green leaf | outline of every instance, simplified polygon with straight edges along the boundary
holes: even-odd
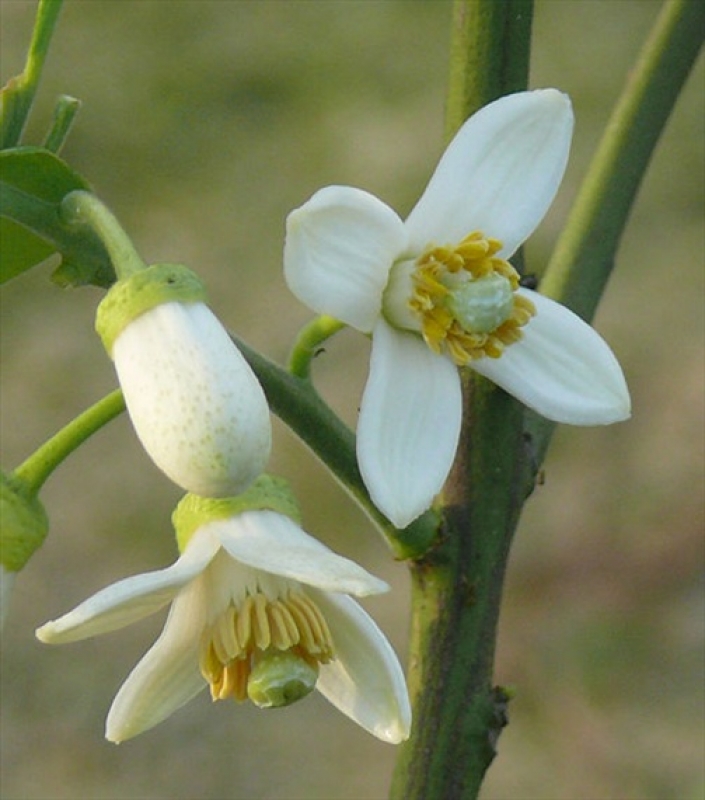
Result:
[[[85,232],[78,233],[62,222],[59,212],[61,201],[70,192],[90,189],[88,183],[57,156],[44,148],[32,147],[20,147],[0,151],[0,284],[26,271],[57,251],[62,257],[62,262],[53,279],[62,286],[92,283],[101,286],[109,286],[114,280],[114,273],[103,245]]]
[[[57,251],[54,247],[27,229],[7,218],[0,216],[0,283],[4,283],[40,263]]]

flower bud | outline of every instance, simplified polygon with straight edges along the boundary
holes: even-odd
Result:
[[[115,283],[99,306],[95,325],[115,366],[135,432],[153,461],[173,481],[189,492],[208,497],[233,496],[243,491],[263,471],[271,450],[271,423],[264,393],[249,365],[205,302],[205,290],[196,275],[181,265],[158,264]]]

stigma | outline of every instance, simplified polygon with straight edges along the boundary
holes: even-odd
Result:
[[[521,328],[537,313],[534,305],[525,297],[517,293],[519,286],[519,275],[512,265],[496,255],[503,247],[500,241],[486,237],[480,232],[473,232],[454,247],[431,247],[416,260],[409,275],[411,295],[407,306],[415,318],[426,343],[436,353],[446,353],[459,367],[482,357],[499,358],[506,348],[522,337]]]
[[[332,636],[324,616],[313,600],[301,591],[289,589],[283,594],[272,599],[263,592],[248,594],[237,606],[233,601],[204,632],[201,641],[200,669],[210,687],[213,700],[232,698],[238,701],[249,699],[260,707],[267,708],[288,705],[312,692],[317,680],[320,666],[334,659]]]

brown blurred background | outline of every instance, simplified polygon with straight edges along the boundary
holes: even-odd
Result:
[[[703,63],[700,59],[653,160],[620,249],[617,268],[595,323],[623,362],[633,395],[634,417],[629,423],[605,429],[560,429],[546,465],[546,481],[527,506],[510,563],[498,650],[497,681],[516,688],[508,727],[483,792],[484,800],[699,800],[705,793],[703,727]],[[440,153],[451,5],[445,0],[262,0],[255,2],[196,0],[66,0],[27,141],[41,142],[56,94],[70,93],[85,101],[64,154],[113,209],[147,260],[180,260],[199,271],[210,288],[212,305],[228,326],[280,362],[309,312],[288,294],[280,273],[285,214],[323,184],[344,183],[365,187],[405,215],[418,197]],[[53,525],[48,540],[18,580],[2,643],[2,797],[8,800],[220,800],[353,800],[385,797],[396,751],[358,729],[317,696],[287,710],[267,713],[226,703],[211,705],[206,692],[156,729],[118,747],[103,740],[104,717],[118,686],[161,628],[162,616],[95,640],[54,648],[38,644],[32,631],[111,581],[171,563],[175,554],[168,518],[180,493],[149,462],[123,418],[93,438],[50,479],[42,495]],[[2,289],[2,466],[10,470],[62,424],[116,385],[113,370],[91,328],[100,290],[58,291],[47,280],[53,265],[46,264]],[[528,249],[530,269],[541,271],[625,75],[662,4],[648,0],[537,0],[531,85],[559,87],[572,95],[578,119],[573,154],[561,195]],[[277,423],[274,471],[289,477],[299,493],[308,530],[392,583],[392,595],[366,603],[403,658],[407,639],[408,595],[405,568],[393,562],[370,524],[293,436]],[[345,331],[316,363],[316,379],[327,396],[351,423],[364,381],[368,345],[362,336]],[[22,68],[35,2],[2,0],[1,72],[4,80]]]

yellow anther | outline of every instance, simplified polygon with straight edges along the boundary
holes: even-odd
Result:
[[[413,294],[408,305],[420,321],[422,335],[430,348],[437,353],[446,352],[457,365],[464,365],[481,357],[499,358],[506,347],[522,337],[521,329],[537,312],[530,300],[516,292],[519,287],[519,275],[509,262],[495,255],[503,248],[500,241],[486,237],[480,232],[473,232],[454,248],[444,246],[431,248],[418,259],[412,276]]]
[[[301,592],[288,591],[285,595],[272,599],[263,593],[248,594],[238,606],[230,605],[204,633],[201,642],[200,671],[210,685],[212,699],[217,700],[231,697],[241,702],[248,698],[248,681],[253,668],[269,652],[289,652],[316,670],[321,663],[327,663],[334,658],[333,640],[325,618],[313,600]]]

